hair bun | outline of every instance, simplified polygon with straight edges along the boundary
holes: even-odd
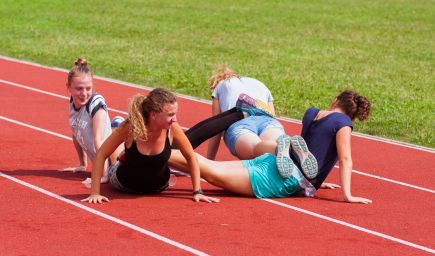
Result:
[[[87,60],[84,58],[79,58],[75,61],[75,65],[80,66],[87,66]]]
[[[357,95],[355,100],[357,105],[357,116],[360,121],[366,120],[368,117],[371,111],[371,104],[369,100],[365,97],[360,95]]]

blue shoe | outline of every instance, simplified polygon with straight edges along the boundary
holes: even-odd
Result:
[[[111,123],[111,127],[114,128],[120,126],[120,125],[124,120],[125,122],[125,118],[124,118],[120,116],[116,116],[112,119]]]
[[[248,116],[261,116],[265,115],[267,116],[274,117],[265,107],[267,108],[267,105],[265,103],[259,104],[261,101],[253,98],[246,94],[242,93],[241,93],[238,98],[237,102],[236,103],[236,108],[239,110],[244,112],[248,114]]]
[[[278,146],[277,144],[276,161],[277,168],[279,173],[282,178],[286,179],[292,176],[294,168],[296,168],[296,167],[293,162],[289,155],[290,145],[291,147],[291,141],[290,137],[285,134],[282,134],[277,140]]]
[[[306,143],[304,139],[300,136],[294,136],[290,139],[291,149],[291,154],[299,161],[302,171],[307,178],[311,179],[315,178],[318,174],[318,166],[317,161],[313,154],[309,151]]]

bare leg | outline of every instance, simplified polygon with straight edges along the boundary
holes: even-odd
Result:
[[[109,160],[110,165],[114,165],[112,164],[116,163],[118,156],[125,150],[124,145],[124,143],[123,143],[121,144],[120,144],[116,150],[110,155]]]
[[[249,177],[248,170],[244,168],[241,161],[225,161],[221,162],[210,160],[196,153],[200,167],[201,173],[201,177],[208,181],[210,183],[218,187],[220,187],[231,192],[247,196],[254,196]],[[169,165],[177,169],[190,173],[190,171],[187,162],[179,150],[172,150],[171,156],[169,160]]]
[[[258,144],[257,145],[254,150],[254,151],[256,155],[254,156],[259,156],[264,154],[266,153],[270,153],[276,155],[277,141],[277,139],[285,132],[281,129],[277,128],[272,128],[265,130],[260,136],[260,138],[262,142]]]
[[[284,134],[282,129],[275,128],[271,128],[264,131],[259,137],[252,133],[246,133],[240,136],[235,145],[237,156],[241,159],[252,159],[258,156],[262,155],[266,153],[276,154],[277,140],[280,135]]]
[[[254,150],[257,145],[257,144],[261,143],[261,140],[256,134],[252,133],[245,133],[240,136],[237,140],[235,144],[235,150],[239,159],[252,159],[256,157],[255,152]]]

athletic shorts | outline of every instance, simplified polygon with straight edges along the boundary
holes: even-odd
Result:
[[[131,192],[121,184],[117,178],[116,172],[121,163],[122,162],[118,161],[117,162],[109,167],[108,172],[109,183],[110,183],[112,187],[120,191],[127,192]]]
[[[146,193],[130,189],[121,184],[121,183],[118,179],[116,174],[117,170],[121,164],[122,163],[118,160],[117,162],[109,167],[108,172],[109,182],[112,187],[120,191],[130,193],[139,194],[158,193],[162,192],[163,191],[168,187],[169,187],[169,182],[164,185],[156,190],[151,192]]]
[[[284,128],[280,122],[276,119],[269,116],[263,115],[265,116],[250,116],[234,123],[225,131],[224,140],[228,148],[233,155],[237,156],[235,148],[235,145],[237,141],[242,134],[250,133],[259,136],[267,129],[276,128],[281,129],[284,133]]]
[[[293,176],[289,177],[291,178],[284,179],[280,176],[276,166],[276,156],[272,154],[267,153],[260,156],[254,159],[250,160],[246,160],[242,161],[244,167],[248,169],[251,185],[254,193],[257,198],[277,198],[288,197],[297,193],[301,190],[297,179]]]

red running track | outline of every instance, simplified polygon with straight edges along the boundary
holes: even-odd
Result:
[[[433,233],[435,222],[432,217],[435,208],[434,199],[433,176],[434,154],[432,150],[400,146],[361,137],[353,137],[354,168],[359,171],[399,181],[416,187],[406,186],[358,174],[353,175],[353,193],[373,199],[373,205],[358,205],[342,203],[341,191],[320,191],[316,198],[290,198],[268,201],[234,196],[208,184],[203,185],[208,193],[221,197],[222,203],[212,205],[195,204],[190,201],[191,190],[190,179],[179,176],[176,186],[159,196],[134,196],[119,193],[103,185],[103,191],[111,200],[110,204],[98,205],[82,204],[78,202],[90,192],[79,183],[87,174],[58,173],[57,169],[76,164],[77,159],[71,142],[67,119],[68,108],[65,85],[66,72],[5,59],[0,59],[0,168],[4,176],[13,177],[36,186],[131,224],[140,229],[150,231],[193,249],[193,253],[242,255],[255,253],[266,254],[280,254],[313,255],[321,253],[343,255],[393,255],[397,254],[414,255],[433,253],[434,244]],[[5,178],[0,178],[2,193],[1,215],[6,222],[2,227],[0,250],[7,255],[28,254],[36,255],[77,254],[83,250],[97,255],[124,254],[140,255],[149,254],[189,254],[186,250],[113,222],[70,204],[48,196]],[[95,79],[96,90],[104,95],[110,108],[125,112],[129,96],[145,90],[102,79]],[[182,125],[188,127],[209,116],[210,108],[208,103],[180,97],[180,111],[178,118]],[[299,133],[299,124],[283,121],[289,134]],[[63,138],[16,123],[13,120],[67,136]],[[223,147],[219,154],[220,159],[233,159]],[[302,213],[301,209],[320,214],[322,218]],[[322,216],[343,221],[345,225],[325,220]],[[337,176],[333,174],[329,181],[337,181]],[[204,153],[205,145],[197,151]],[[296,211],[285,207],[297,207]],[[112,111],[111,116],[120,114]]]

